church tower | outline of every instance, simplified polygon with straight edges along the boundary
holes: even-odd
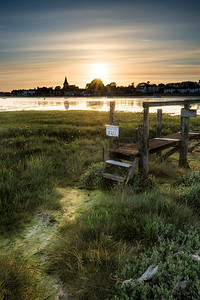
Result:
[[[64,90],[68,89],[69,86],[66,76],[63,84],[63,88]]]

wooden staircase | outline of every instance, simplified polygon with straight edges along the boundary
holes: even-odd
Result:
[[[124,184],[125,186],[130,181],[133,176],[137,165],[138,159],[139,158],[135,158],[132,164],[126,163],[121,161],[113,160],[112,160],[108,158],[105,162],[102,170],[100,174],[103,177],[107,179],[119,182]],[[112,173],[109,173],[107,172],[110,166],[111,166],[115,167],[112,169],[116,170],[118,168],[120,169],[125,168],[126,170],[126,175],[122,176],[116,175]]]

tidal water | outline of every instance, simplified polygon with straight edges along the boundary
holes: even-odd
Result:
[[[0,112],[5,111],[12,111],[35,110],[41,111],[58,110],[62,111],[69,110],[79,110],[102,111],[109,111],[110,101],[115,101],[116,105],[116,111],[133,112],[141,112],[143,109],[143,102],[148,101],[165,101],[180,100],[199,99],[200,101],[200,96],[185,96],[177,97],[169,96],[171,97],[164,96],[162,97],[116,97],[108,98],[104,97],[100,98],[90,97],[49,97],[45,98],[13,97],[0,97]],[[162,106],[163,113],[179,115],[182,106]],[[200,104],[194,106],[191,108],[197,109],[197,113],[200,114]],[[150,112],[156,112],[159,106],[150,108]]]

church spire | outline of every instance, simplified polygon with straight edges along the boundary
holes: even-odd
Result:
[[[65,75],[65,79],[63,85],[63,89],[69,88],[68,87],[69,85],[67,79]]]

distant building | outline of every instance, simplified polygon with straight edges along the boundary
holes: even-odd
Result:
[[[63,90],[66,90],[64,91],[68,90],[69,86],[69,84],[66,77],[65,78],[63,85]]]
[[[36,94],[36,90],[28,89],[30,90],[22,90],[22,96],[35,96]]]
[[[147,82],[148,83],[143,82],[141,83],[139,83],[136,88],[136,91],[140,93],[147,94],[145,93],[149,94],[148,93],[150,94],[155,93],[159,91],[159,87],[155,84],[150,84]]]

